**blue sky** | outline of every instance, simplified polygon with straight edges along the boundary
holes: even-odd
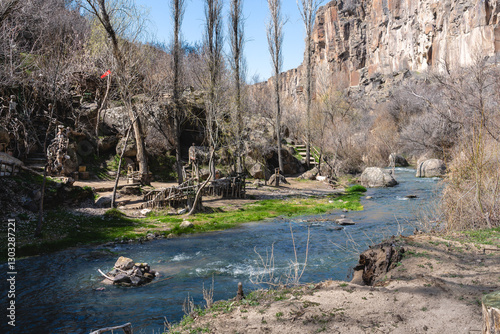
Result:
[[[247,65],[247,82],[256,74],[259,75],[261,80],[267,80],[272,74],[270,59],[266,35],[266,23],[269,17],[267,4],[267,0],[244,0],[243,14],[245,18],[245,41],[244,52]],[[297,8],[296,0],[282,0],[283,14],[288,20],[284,28],[283,57],[283,71],[297,67],[302,63],[304,48],[304,30],[302,21]],[[158,41],[169,43],[172,35],[172,25],[168,0],[136,0],[136,4],[150,8],[149,18],[151,22],[151,31],[155,34]],[[191,43],[202,40],[204,15],[204,0],[186,0],[186,8],[182,28],[182,35],[184,40]],[[227,0],[224,3],[224,17],[225,37],[227,37],[227,20],[229,12],[229,4]],[[226,38],[226,46],[228,43],[228,38]]]

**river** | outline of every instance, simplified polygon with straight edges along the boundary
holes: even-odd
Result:
[[[202,290],[203,284],[207,289],[214,280],[214,300],[228,299],[236,295],[238,282],[242,281],[245,292],[257,288],[249,280],[262,270],[254,249],[264,255],[274,244],[275,276],[285,273],[294,255],[290,226],[293,230],[298,258],[303,263],[307,244],[308,230],[310,234],[307,266],[301,282],[317,282],[328,279],[341,280],[348,278],[351,268],[356,264],[357,255],[336,245],[340,245],[361,251],[386,237],[403,231],[407,234],[413,232],[419,212],[426,211],[436,203],[440,192],[439,179],[416,179],[415,170],[407,168],[396,168],[396,177],[400,184],[392,188],[369,189],[366,195],[373,199],[362,199],[363,211],[345,213],[347,217],[358,223],[341,231],[333,230],[334,220],[344,213],[339,211],[321,215],[281,218],[255,223],[247,223],[226,231],[184,236],[179,238],[156,240],[142,244],[117,245],[102,251],[103,247],[85,247],[19,260],[17,264],[16,299],[16,328],[9,327],[4,317],[0,325],[0,331],[4,333],[88,333],[94,329],[131,322],[135,333],[162,333],[164,316],[171,322],[179,321],[183,315],[182,305],[189,293],[197,305],[203,305]],[[104,285],[97,269],[110,270],[118,256],[125,256],[140,262],[146,262],[162,274],[153,284],[134,288]],[[2,297],[2,307],[5,311],[7,298]],[[416,195],[415,199],[407,199],[405,195]],[[3,264],[0,269],[6,273],[8,268]],[[348,243],[349,238],[357,244]],[[3,281],[2,290],[7,287]]]

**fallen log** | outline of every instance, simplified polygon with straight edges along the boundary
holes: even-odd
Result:
[[[118,329],[122,329],[125,334],[133,334],[132,327],[131,323],[126,323],[126,324],[118,326],[99,329],[90,333],[91,334],[100,334],[109,331],[113,331]]]
[[[107,279],[113,282],[114,282],[114,279],[110,277],[105,274],[99,269],[98,268],[99,273]]]

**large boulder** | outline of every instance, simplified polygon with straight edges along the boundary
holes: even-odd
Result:
[[[116,136],[105,136],[103,137],[99,137],[98,142],[98,147],[100,152],[102,153],[110,151],[114,148],[115,148],[119,140]]]
[[[267,167],[263,164],[254,160],[250,157],[248,155],[245,159],[245,162],[246,168],[248,172],[253,178],[258,179],[267,179],[267,177],[271,175],[271,173]]]
[[[98,198],[94,205],[98,208],[110,208],[111,206],[112,199],[111,196],[104,196]]]
[[[319,169],[316,167],[315,167],[308,171],[307,171],[298,177],[298,179],[311,180],[315,180],[317,175],[319,174]]]
[[[130,122],[130,118],[127,112],[124,107],[115,107],[117,108],[112,108],[104,110],[101,115],[102,119],[104,133],[108,134],[118,133],[124,135],[125,135]]]
[[[127,144],[125,150],[124,157],[135,157],[137,154],[137,148],[136,144],[135,139],[131,138],[129,138],[126,144]],[[116,147],[116,153],[121,156],[121,153],[125,144],[125,139],[127,138],[121,138],[118,143]]]
[[[303,173],[305,169],[301,162],[286,149],[282,147],[281,152],[283,164],[283,174],[288,175],[293,175]],[[266,161],[267,168],[272,171],[274,171],[274,169],[279,167],[278,156],[278,149],[274,147],[267,150],[263,155]]]
[[[408,167],[409,165],[409,164],[406,159],[402,156],[394,153],[391,153],[389,157],[389,167]]]
[[[391,171],[376,167],[369,167],[365,169],[360,178],[360,181],[363,186],[370,187],[391,187],[397,185],[398,183],[394,178]]]
[[[419,164],[417,168],[416,177],[436,177],[443,176],[446,172],[446,167],[445,162],[439,159],[430,159],[424,161],[420,163]]]
[[[0,162],[8,164],[12,164],[16,166],[22,166],[23,164],[24,163],[20,160],[6,153],[2,152],[0,152]]]

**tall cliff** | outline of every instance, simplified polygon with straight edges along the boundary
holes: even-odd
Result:
[[[313,36],[314,53],[313,57],[315,66],[322,64],[332,71],[339,72],[349,82],[350,86],[367,86],[378,78],[407,70],[420,72],[432,68],[443,68],[446,64],[466,66],[472,63],[476,55],[493,56],[500,52],[500,27],[499,22],[500,0],[335,0],[318,9]],[[289,96],[296,96],[301,93],[302,82],[301,67],[282,74],[284,92]]]

